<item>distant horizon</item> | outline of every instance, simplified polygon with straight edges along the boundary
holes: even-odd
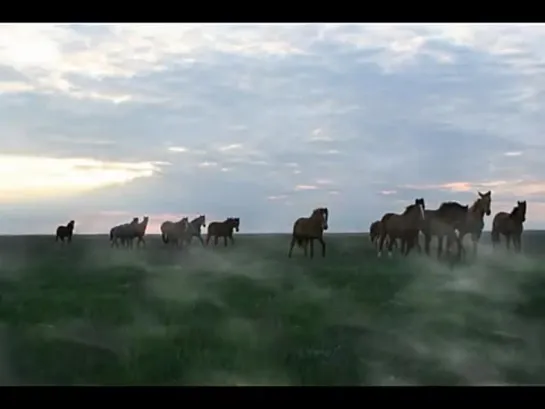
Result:
[[[241,235],[291,235],[291,232],[239,232],[234,234],[234,236]],[[324,235],[344,235],[369,234],[368,231],[347,231],[343,232],[325,232]],[[37,234],[29,233],[27,234],[0,234],[0,237],[11,237],[34,236],[55,236],[55,233],[47,234]],[[73,235],[78,236],[108,236],[110,233],[77,233],[77,232]],[[545,229],[525,229],[523,234],[526,233],[541,232],[545,232]],[[151,233],[146,235],[146,237],[151,236],[161,236],[161,233]],[[486,233],[490,234],[492,232],[489,230],[483,230],[482,233],[484,234]],[[205,231],[201,235],[206,236]]]

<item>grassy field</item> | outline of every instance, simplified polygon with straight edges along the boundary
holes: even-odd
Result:
[[[545,383],[545,257],[539,254],[545,243],[545,233],[527,232],[524,241],[526,255],[493,254],[486,239],[478,260],[452,268],[415,254],[407,258],[377,259],[366,235],[327,235],[328,258],[304,259],[299,249],[291,260],[286,257],[290,237],[283,235],[238,235],[235,247],[202,248],[196,243],[182,254],[164,249],[159,237],[149,237],[147,249],[135,251],[109,249],[107,237],[77,236],[71,247],[57,246],[52,237],[0,237],[0,384],[102,384],[341,385]]]

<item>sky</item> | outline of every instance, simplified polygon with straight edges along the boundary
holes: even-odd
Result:
[[[57,226],[76,219],[76,233],[107,233],[111,226],[149,215],[148,233],[157,233],[163,221],[206,214],[207,222],[240,216],[240,232],[290,232],[296,218],[309,215],[315,207],[328,206],[330,232],[367,231],[370,223],[387,212],[400,212],[416,198],[424,197],[430,209],[449,199],[470,205],[479,192],[492,191],[492,213],[511,210],[518,200],[528,200],[527,228],[545,228],[545,121],[541,120],[545,99],[545,25],[531,24],[424,24],[147,24],[83,25],[20,24],[0,26],[0,234],[53,233]],[[489,230],[493,215],[484,221]]]

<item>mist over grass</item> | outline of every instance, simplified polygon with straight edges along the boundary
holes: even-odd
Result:
[[[56,384],[206,384],[243,385],[484,384],[537,383],[545,381],[545,363],[543,359],[545,328],[541,318],[545,300],[544,260],[536,251],[545,241],[545,235],[530,234],[525,241],[529,254],[516,256],[492,250],[484,239],[478,258],[453,267],[414,253],[407,260],[396,254],[393,259],[378,259],[366,235],[327,235],[328,257],[305,259],[298,248],[288,260],[289,235],[237,235],[235,246],[203,247],[196,241],[185,251],[167,250],[158,237],[149,237],[146,249],[134,250],[110,249],[107,237],[76,236],[72,246],[57,246],[50,237],[0,237],[0,383]]]

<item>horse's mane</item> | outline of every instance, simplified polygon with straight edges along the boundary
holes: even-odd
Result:
[[[510,213],[510,215],[511,217],[516,215],[520,210],[520,208],[518,204],[516,204],[518,205],[514,207]]]
[[[407,206],[402,214],[403,215],[405,215],[415,207],[418,206],[414,203],[412,204],[411,204]]]
[[[469,208],[468,207],[460,204],[460,203],[453,201],[448,201],[450,202],[445,202],[441,204],[438,210],[460,210],[465,211]]]

